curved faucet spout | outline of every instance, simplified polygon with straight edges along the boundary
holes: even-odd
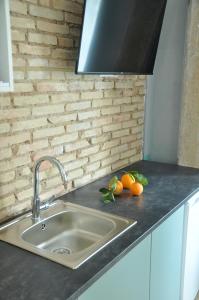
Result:
[[[34,193],[32,205],[32,219],[36,221],[40,219],[40,205],[39,188],[39,184],[40,180],[39,175],[39,170],[42,162],[47,161],[48,161],[52,164],[57,167],[61,176],[64,186],[66,185],[67,181],[67,175],[62,164],[61,165],[60,161],[53,157],[49,156],[44,156],[37,160],[34,169]]]

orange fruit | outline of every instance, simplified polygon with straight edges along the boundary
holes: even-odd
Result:
[[[135,180],[133,176],[127,173],[126,172],[123,176],[122,174],[121,181],[122,183],[124,188],[130,189],[131,184],[135,182]]]
[[[108,188],[110,191],[111,189],[114,195],[118,195],[122,193],[123,189],[123,185],[121,181],[117,179],[119,178],[116,176],[115,176],[109,181]]]
[[[142,184],[138,182],[135,182],[131,184],[130,189],[132,194],[136,196],[138,196],[142,194],[143,190],[143,186]]]
[[[122,193],[123,189],[123,185],[121,181],[118,180],[116,184],[116,187],[114,191],[113,192],[114,195],[118,195]]]

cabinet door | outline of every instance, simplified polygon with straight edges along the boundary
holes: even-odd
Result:
[[[183,227],[184,213],[184,207],[181,207],[155,230],[152,234],[151,246],[151,277],[150,296],[150,300],[180,300],[180,286],[181,276],[182,254]]]
[[[185,224],[184,245],[184,272],[182,276],[182,300],[191,300],[195,299],[196,295],[199,290],[199,236],[198,232],[199,226],[199,193],[191,198],[185,208],[186,210]],[[196,299],[199,300],[199,297]]]
[[[117,300],[149,300],[149,290],[150,256],[150,246],[151,238],[152,237],[148,236],[114,266],[108,271],[87,290],[84,294],[79,297],[79,300],[100,300],[104,299]]]

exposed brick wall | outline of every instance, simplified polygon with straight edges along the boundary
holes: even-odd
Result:
[[[74,74],[74,67],[79,39],[83,0],[11,0],[11,13],[13,48],[14,76],[14,93],[0,94],[0,219],[2,220],[30,208],[32,193],[32,170],[35,160],[44,155],[52,155],[58,158],[64,165],[69,175],[69,181],[67,191],[76,188],[140,159],[142,150],[144,105],[144,76],[125,76],[106,78],[95,76],[78,76]],[[41,176],[43,180],[41,186],[42,200],[54,194],[63,193],[63,187],[56,169],[51,167],[46,161],[42,166]]]

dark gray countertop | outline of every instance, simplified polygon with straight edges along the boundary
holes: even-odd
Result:
[[[138,170],[146,175],[151,183],[144,189],[144,194],[139,197],[131,197],[128,191],[122,197],[118,197],[116,202],[106,205],[102,203],[100,194],[97,190],[101,187],[106,186],[110,176],[105,177],[77,190],[67,194],[62,197],[65,200],[107,212],[130,218],[136,219],[139,223],[107,246],[76,270],[72,270],[68,268],[3,242],[0,242],[0,300],[58,300],[75,299],[106,271],[120,259],[138,243],[150,232],[179,207],[188,200],[191,194],[196,192],[199,187],[199,170],[195,169],[166,164],[142,161],[124,169]],[[122,170],[119,170],[118,175],[122,175]]]

